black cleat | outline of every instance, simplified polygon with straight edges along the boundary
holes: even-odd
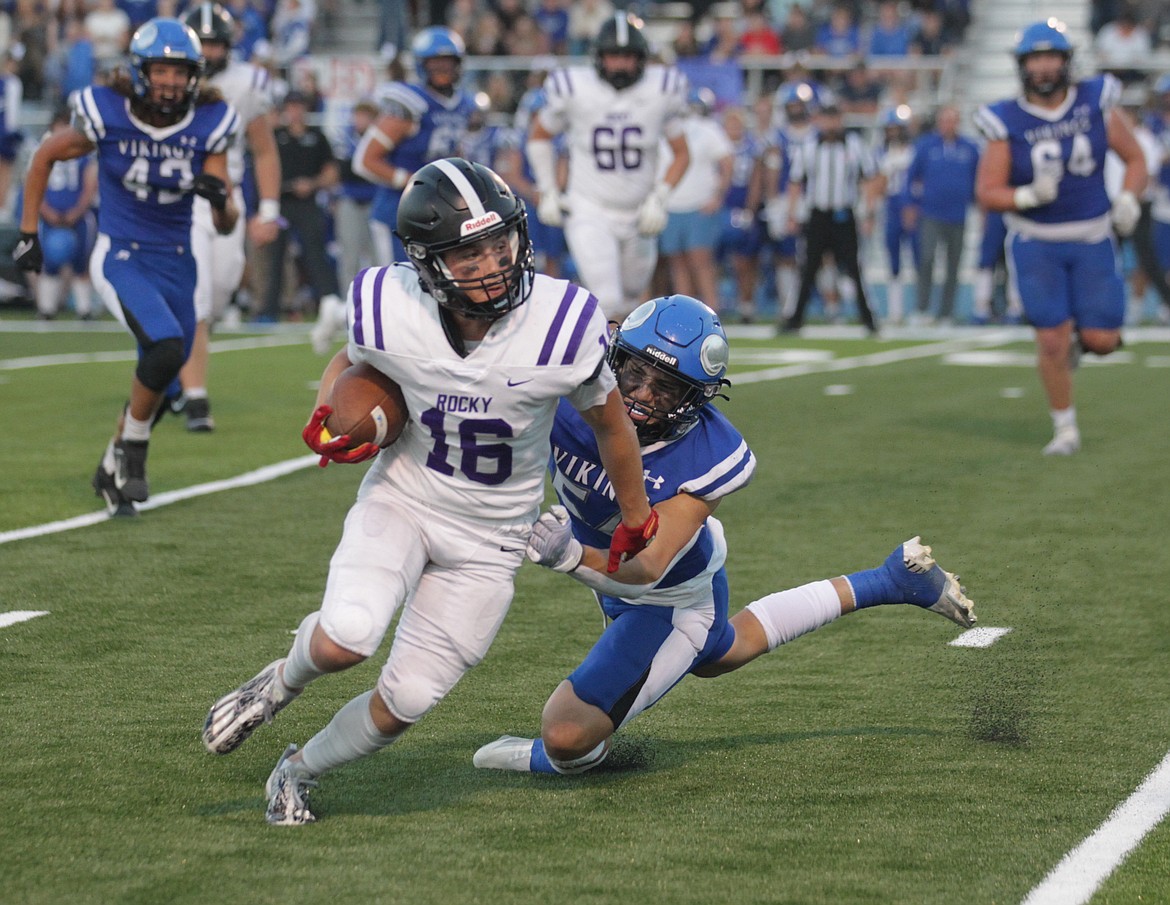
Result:
[[[186,428],[189,432],[212,432],[215,428],[215,424],[210,412],[210,406],[208,398],[188,398],[183,409],[187,419]]]
[[[118,489],[113,468],[113,444],[111,443],[97,469],[91,482],[97,496],[102,498],[111,517],[136,517],[138,512],[133,502]]]

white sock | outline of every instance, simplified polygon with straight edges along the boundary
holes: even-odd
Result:
[[[375,691],[371,690],[352,699],[335,715],[328,725],[309,740],[302,749],[302,763],[310,776],[317,776],[329,770],[377,752],[397,739],[402,733],[384,734],[377,729],[369,710],[369,703]]]
[[[1062,430],[1077,430],[1076,413],[1075,405],[1063,410],[1051,410],[1051,416],[1053,421],[1054,429],[1058,432]]]
[[[897,277],[891,277],[887,290],[887,318],[892,322],[901,322],[904,312],[904,286]]]
[[[121,439],[140,442],[149,441],[151,435],[152,419],[141,421],[133,417],[127,409],[124,416],[123,428],[121,434]]]
[[[993,293],[993,287],[994,271],[984,268],[977,271],[975,277],[973,289],[973,315],[980,317],[989,317],[991,301]]]
[[[770,650],[829,623],[841,615],[841,603],[836,589],[830,580],[822,580],[768,595],[746,606],[763,626]]]
[[[196,399],[204,399],[208,398],[208,392],[206,387],[190,387],[188,388],[184,388],[183,393],[187,400]]]
[[[59,276],[42,273],[37,277],[36,290],[36,305],[38,313],[44,316],[54,316],[58,313],[61,285],[61,280]]]
[[[559,773],[565,775],[573,775],[585,772],[599,765],[608,755],[610,749],[609,740],[605,740],[584,756],[566,761],[557,760],[546,754],[550,765]]]
[[[71,288],[75,312],[80,317],[85,317],[92,314],[92,288],[90,282],[75,277]]]
[[[782,266],[777,268],[777,283],[781,313],[786,317],[790,317],[795,311],[799,287],[799,274],[794,266]]]
[[[313,661],[310,654],[310,645],[312,634],[319,620],[319,612],[314,612],[305,617],[298,629],[288,657],[283,666],[281,682],[289,692],[299,691],[315,679],[325,675],[325,671],[319,669]]]

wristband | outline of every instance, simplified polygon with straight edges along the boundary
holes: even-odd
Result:
[[[258,210],[257,217],[259,221],[265,223],[280,221],[280,201],[273,199],[260,199],[258,206]]]
[[[402,167],[397,167],[394,172],[390,180],[390,185],[394,190],[403,190],[409,181],[411,173]]]

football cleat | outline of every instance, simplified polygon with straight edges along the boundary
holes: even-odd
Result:
[[[102,498],[110,515],[114,517],[137,517],[138,512],[134,504],[118,487],[115,479],[114,462],[114,445],[111,440],[91,482],[96,494]]]
[[[298,749],[295,744],[290,744],[284,751],[266,782],[265,790],[267,799],[266,820],[270,825],[287,826],[297,826],[315,822],[316,818],[307,805],[309,790],[318,786],[316,781],[303,775],[289,759]]]
[[[1047,456],[1070,456],[1079,451],[1081,444],[1079,430],[1075,427],[1064,427],[1057,429],[1052,440],[1044,447],[1043,454]]]
[[[281,696],[277,674],[278,667],[285,661],[281,658],[266,666],[261,672],[237,689],[220,698],[210,710],[202,731],[203,743],[210,753],[227,754],[239,747],[261,724],[271,722],[277,713],[295,698],[296,694],[286,697]]]
[[[149,496],[149,488],[146,473],[146,461],[148,450],[148,441],[136,441],[121,439],[112,442],[115,486],[125,499],[136,502],[145,502]]]
[[[509,770],[523,772],[531,772],[531,758],[534,740],[504,735],[495,741],[480,747],[473,756],[473,764],[476,768]]]
[[[916,535],[891,553],[885,562],[886,569],[903,593],[903,602],[916,605],[940,614],[966,628],[972,627],[976,621],[973,601],[967,598],[957,575],[944,571],[935,561],[930,547],[921,543],[921,538]]]
[[[190,432],[212,432],[215,428],[215,424],[210,412],[210,406],[208,398],[189,398],[183,408],[186,418],[186,430]]]

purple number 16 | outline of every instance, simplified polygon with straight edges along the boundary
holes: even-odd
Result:
[[[459,422],[459,438],[460,452],[458,469],[470,480],[485,485],[497,485],[506,481],[512,474],[512,448],[507,442],[484,442],[483,438],[512,438],[514,434],[511,425],[500,419],[465,419]],[[420,420],[429,430],[435,445],[427,458],[426,466],[446,476],[454,476],[456,468],[448,461],[450,450],[445,423],[446,413],[436,408],[431,408],[422,414]],[[485,470],[485,466],[491,466],[490,470]]]

